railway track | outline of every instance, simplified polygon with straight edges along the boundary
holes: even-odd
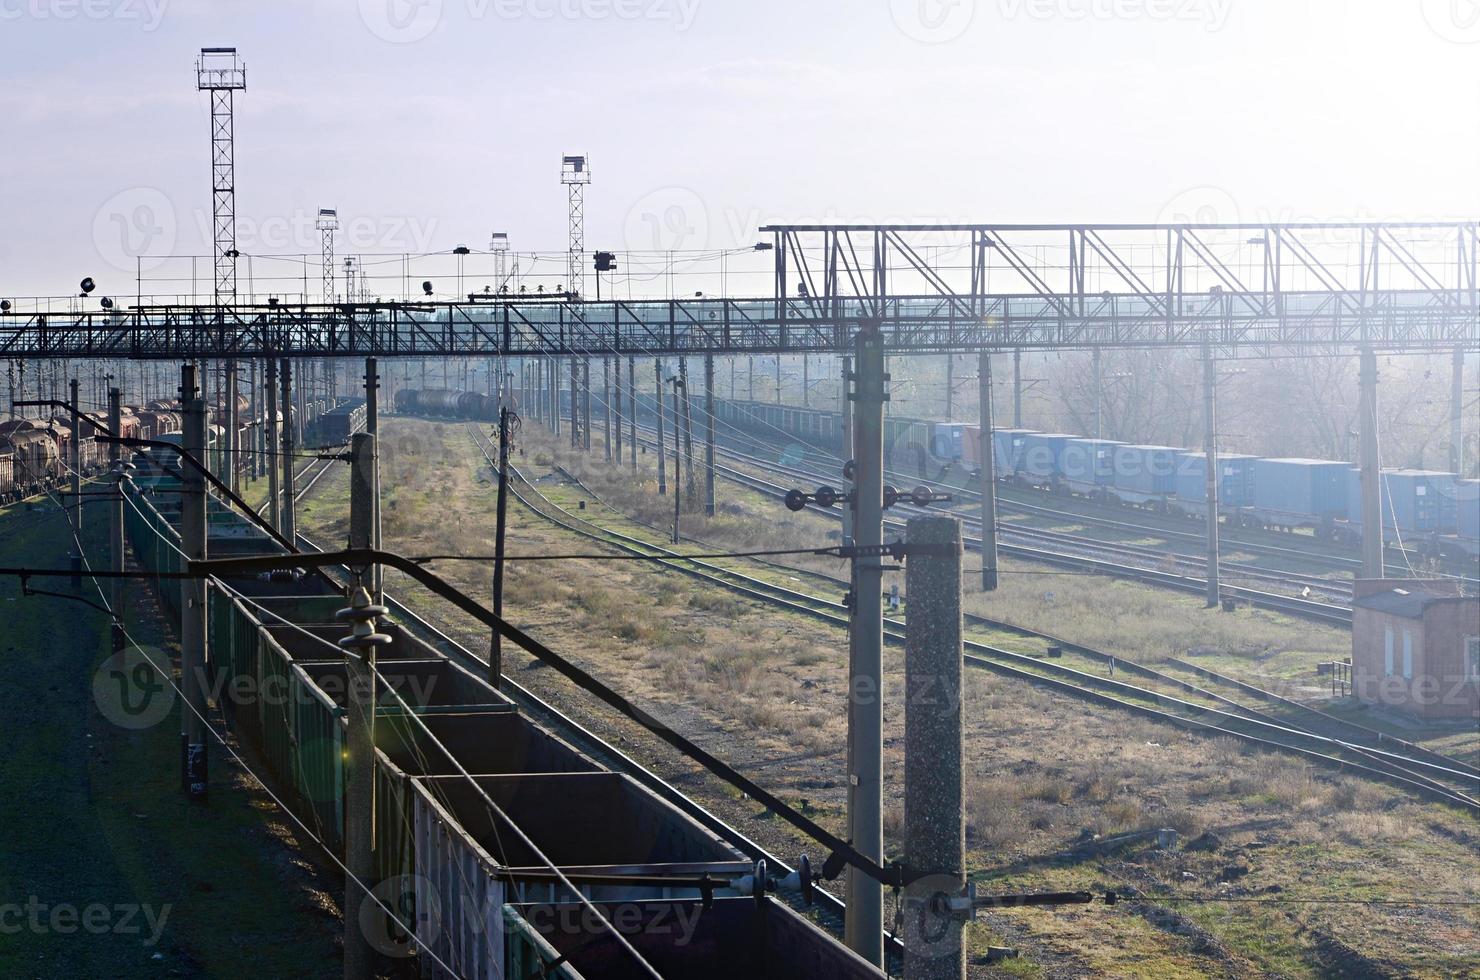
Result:
[[[1155,690],[970,640],[965,643],[967,664],[1206,734],[1228,736],[1250,744],[1291,752],[1321,764],[1391,783],[1419,796],[1439,800],[1480,815],[1480,800],[1471,794],[1480,788],[1480,771],[1445,756],[1442,763],[1322,735],[1282,721],[1181,680],[1160,674],[1160,681],[1221,705],[1200,704]],[[848,614],[843,604],[770,582],[708,560],[686,558],[682,553],[599,525],[572,513],[549,500],[513,466],[510,488],[520,503],[543,518],[581,536],[629,554],[653,558],[666,567],[755,600],[845,628]],[[475,444],[489,466],[495,465],[490,447],[476,426],[470,426]],[[893,643],[903,642],[903,625],[886,618],[885,639]],[[1161,674],[1139,665],[1130,672]]]
[[[1092,570],[1112,577],[1127,578],[1191,594],[1201,595],[1206,593],[1206,580],[1196,576],[1149,565],[1134,565],[1089,555],[1066,550],[999,541],[999,554],[1066,568]],[[1223,582],[1220,590],[1225,596],[1254,606],[1301,617],[1330,625],[1350,627],[1353,616],[1348,606]],[[733,467],[716,463],[716,475],[768,497],[782,500],[792,487],[774,483]],[[805,483],[826,477],[762,460],[740,456],[747,465],[791,476]],[[977,536],[963,534],[966,548],[981,552],[980,523],[956,513],[968,529],[976,528]],[[842,516],[836,508],[820,508],[809,505],[809,509],[840,521]],[[901,514],[927,513],[901,502],[890,512]],[[902,530],[902,520],[885,518],[885,529]],[[1097,542],[1095,546],[1111,552],[1118,547]],[[649,448],[657,446],[649,434],[644,442]]]

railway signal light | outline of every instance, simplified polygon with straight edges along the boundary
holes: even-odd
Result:
[[[617,266],[615,253],[606,251],[596,251],[594,254],[594,270],[597,272],[609,272],[615,270]]]

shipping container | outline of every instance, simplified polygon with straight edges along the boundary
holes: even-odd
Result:
[[[1480,480],[1463,480],[1456,483],[1456,524],[1458,536],[1469,541],[1480,542]]]
[[[1010,479],[1021,466],[1023,453],[1027,437],[1034,434],[1033,430],[1011,428],[1013,429],[994,429],[993,434],[994,459],[997,478],[1001,480]]]
[[[1069,441],[1080,437],[1071,434],[1057,433],[1029,433],[1024,435],[1020,462],[1015,471],[1019,481],[1036,486],[1050,485],[1059,475],[1059,460],[1063,447]]]
[[[1217,458],[1219,473],[1218,491],[1220,507],[1243,507],[1253,504],[1253,478],[1255,457],[1236,454],[1219,454]],[[1206,503],[1206,454],[1201,452],[1184,451],[1178,453],[1176,461],[1177,473],[1173,489],[1179,502]]]
[[[1267,524],[1286,527],[1305,526],[1318,526],[1346,516],[1348,484],[1350,465],[1342,462],[1296,458],[1274,459],[1259,458],[1255,461],[1253,471],[1253,498],[1257,516]]]
[[[1113,481],[1116,450],[1124,444],[1113,440],[1086,438],[1075,438],[1065,441],[1060,454],[1058,473],[1069,489],[1079,492],[1091,492],[1094,488],[1110,485]]]
[[[1447,533],[1455,530],[1457,515],[1455,478],[1453,474],[1435,471],[1397,469],[1381,471],[1381,501],[1382,521],[1387,534]],[[1358,468],[1348,470],[1347,522],[1351,526],[1359,529],[1363,526],[1361,473]]]
[[[1141,445],[1121,445],[1114,448],[1112,485],[1117,489],[1141,495],[1167,495],[1175,492],[1176,456],[1182,450],[1172,447]]]

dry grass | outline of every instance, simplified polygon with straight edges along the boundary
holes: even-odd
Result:
[[[970,868],[999,869],[1003,889],[1118,886],[1212,896],[1279,885],[1285,895],[1408,894],[1420,885],[1480,900],[1473,850],[1452,829],[1460,818],[1444,808],[1408,802],[1388,787],[1316,770],[1289,756],[1250,751],[1231,739],[1207,739],[995,676],[972,671],[966,682],[966,796]],[[844,793],[845,640],[839,630],[772,610],[645,563],[516,563],[510,565],[506,611],[515,622],[603,677],[646,709],[786,796],[807,798],[822,823],[839,830]],[[1229,906],[1205,918],[1194,905],[1197,926],[1240,952],[1235,957],[1190,944],[1185,933],[1130,912],[1002,913],[992,919],[1031,953],[1040,942],[1068,959],[1070,973],[1140,973],[1318,975],[1316,937],[1329,932],[1391,950],[1400,974],[1455,975],[1480,962],[1480,921],[1468,910],[1456,910],[1443,926],[1424,924],[1416,941],[1401,909],[1378,906],[1351,917],[1343,906]],[[394,419],[386,424],[386,545],[404,553],[488,548],[494,499],[461,428]],[[1090,579],[1062,579],[968,600],[1089,643],[1120,628],[1142,630],[1136,647],[1148,650],[1180,632],[1231,649],[1249,639],[1290,648],[1319,645],[1321,631],[1247,615],[1203,614],[1193,602]],[[707,526],[700,515],[687,518],[708,541],[756,548],[824,539],[828,529],[812,515],[789,515],[773,504],[748,503]],[[1189,839],[1207,829],[1223,840],[1212,852],[1135,852],[1088,864],[1052,858],[1084,837],[1170,826]],[[885,653],[886,834],[891,854],[902,845],[903,676],[897,648]],[[515,507],[510,510],[512,553],[596,549]],[[614,505],[625,499],[658,511],[645,490],[598,464],[582,477]],[[522,683],[600,718],[547,671],[532,670],[515,657],[510,667]],[[523,465],[535,479],[564,453],[528,427]],[[437,569],[476,595],[487,591],[487,567],[448,564]],[[471,644],[484,632],[439,609],[433,617]],[[1217,881],[1224,868],[1237,864],[1251,869],[1233,885]],[[735,806],[734,797],[717,792],[714,806]]]

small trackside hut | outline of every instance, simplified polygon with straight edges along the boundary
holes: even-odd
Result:
[[[1352,669],[1354,689],[1359,701],[1423,720],[1480,719],[1480,598],[1460,595],[1455,580],[1360,579],[1354,584]]]

